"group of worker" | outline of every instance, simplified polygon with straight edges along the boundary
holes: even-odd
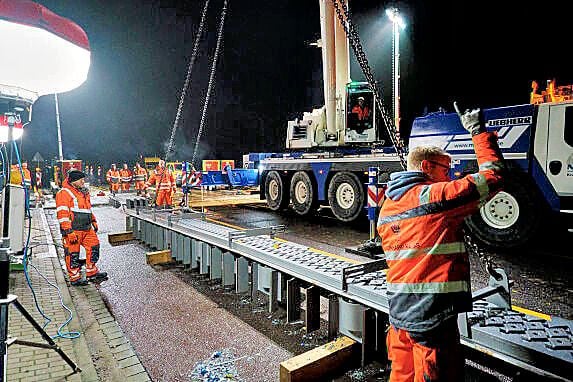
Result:
[[[122,169],[117,169],[116,164],[112,164],[110,169],[106,172],[106,180],[109,186],[109,190],[113,194],[120,192],[129,192],[132,182],[133,182],[139,196],[144,191],[147,178],[147,171],[137,162],[132,172],[125,162]]]
[[[145,195],[148,188],[152,186],[155,187],[156,195],[155,203],[157,207],[166,208],[172,208],[173,196],[176,192],[176,180],[171,170],[167,169],[164,160],[160,160],[158,164],[149,177],[147,171],[137,162],[133,171],[129,170],[128,165],[124,164],[122,169],[118,170],[115,164],[112,164],[110,169],[106,172],[106,179],[109,185],[110,191],[113,195],[119,192],[128,192],[133,181],[138,195]]]

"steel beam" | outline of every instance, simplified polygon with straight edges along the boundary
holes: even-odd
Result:
[[[236,289],[236,293],[245,293],[249,291],[249,279],[248,260],[243,257],[237,257],[235,260],[235,268],[236,266],[235,273],[236,279],[235,283]]]
[[[316,286],[311,286],[306,289],[306,303],[305,318],[306,332],[309,333],[316,330],[320,329],[320,288]]]

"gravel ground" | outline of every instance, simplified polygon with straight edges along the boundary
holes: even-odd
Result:
[[[115,316],[128,336],[154,381],[189,381],[195,364],[210,358],[214,352],[228,349],[239,359],[234,363],[239,376],[245,381],[277,381],[280,362],[291,357],[291,353],[281,347],[248,324],[224,309],[201,293],[192,288],[174,272],[145,265],[145,248],[137,244],[112,247],[107,243],[107,234],[125,230],[125,217],[121,212],[110,207],[99,207],[94,210],[102,228],[99,234],[102,247],[102,255],[99,266],[110,275],[110,279],[100,285],[100,290]]]

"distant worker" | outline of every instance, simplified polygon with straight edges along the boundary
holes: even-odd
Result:
[[[140,163],[138,162],[137,161],[136,166],[134,172],[135,190],[136,188],[137,195],[143,195],[145,187],[145,183],[147,179],[147,172],[145,168],[141,167]]]
[[[176,191],[176,184],[175,179],[171,171],[165,167],[165,160],[160,160],[156,168],[152,173],[149,179],[146,183],[144,189],[146,189],[152,185],[154,185],[156,190],[156,207],[172,208],[172,196]]]
[[[103,183],[103,173],[101,165],[98,165],[97,167],[96,180],[96,184],[97,186],[101,186]]]
[[[31,189],[32,185],[32,178],[31,173],[28,167],[28,163],[27,162],[23,162],[22,165],[22,171],[24,175],[23,184],[26,188]]]
[[[87,177],[90,184],[91,185],[95,184],[94,170],[94,166],[89,164]]]
[[[42,175],[42,171],[40,167],[36,167],[35,170],[35,185],[38,191],[42,190],[43,186]]]
[[[119,191],[120,185],[120,173],[117,169],[115,164],[111,164],[111,169],[109,169],[106,174],[106,179],[108,183],[110,188],[110,192],[114,195]]]
[[[10,182],[11,184],[20,185],[28,189],[28,191],[31,187],[31,174],[27,166],[27,162],[23,162],[21,167],[18,163],[11,166]]]
[[[81,246],[85,251],[86,276],[88,280],[101,281],[107,279],[107,272],[100,272],[96,266],[100,253],[100,243],[97,235],[98,227],[95,215],[92,212],[89,190],[85,185],[86,174],[78,170],[73,169],[68,174],[56,196],[56,212],[63,240],[66,266],[71,285],[76,286],[86,285],[87,281],[82,279],[81,271],[82,261],[80,257]]]
[[[128,192],[131,186],[132,177],[132,173],[129,169],[127,164],[125,163],[124,162],[123,167],[120,171],[121,183],[121,188],[122,192]]]
[[[368,106],[365,105],[365,98],[361,96],[357,98],[358,102],[359,103],[352,108],[352,113],[356,114],[358,122],[359,121],[364,121],[368,119],[370,114],[370,110],[369,110]]]
[[[36,167],[35,170],[35,179],[34,186],[37,199],[42,204],[44,199],[43,192],[42,175],[42,171],[40,167]]]
[[[61,170],[59,166],[55,165],[54,165],[53,169],[54,181],[57,187],[61,187],[60,176],[60,174]]]
[[[389,314],[390,326],[387,337],[388,357],[392,362],[390,381],[463,381],[464,358],[462,353],[457,322],[458,313],[472,311],[472,299],[470,287],[470,263],[464,242],[462,228],[464,219],[473,213],[500,189],[504,164],[495,132],[487,132],[480,108],[463,114],[458,113],[462,126],[471,134],[480,171],[452,181],[449,176],[451,158],[443,149],[432,146],[414,147],[408,154],[406,171],[392,173],[386,192],[387,198],[382,206],[377,227],[389,268],[387,272],[387,296],[389,300]]]

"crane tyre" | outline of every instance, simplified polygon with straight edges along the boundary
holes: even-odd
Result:
[[[358,177],[354,174],[350,172],[339,172],[334,175],[329,183],[328,192],[328,200],[332,211],[336,218],[342,221],[347,222],[353,221],[359,217],[364,205],[364,189]]]
[[[284,180],[277,171],[270,171],[267,175],[265,179],[265,197],[268,205],[271,210],[276,211],[284,209],[288,207],[289,201],[289,197],[287,192],[285,192],[285,187]]]
[[[467,218],[465,222],[474,237],[488,248],[496,250],[508,250],[520,247],[527,243],[534,235],[540,231],[541,222],[547,210],[545,204],[537,194],[534,187],[524,177],[508,176],[504,181],[503,191],[499,192],[474,214]]]
[[[318,204],[315,187],[314,187],[310,178],[307,173],[303,171],[300,171],[295,173],[291,179],[290,186],[290,197],[294,211],[300,215],[305,215],[316,208]]]

